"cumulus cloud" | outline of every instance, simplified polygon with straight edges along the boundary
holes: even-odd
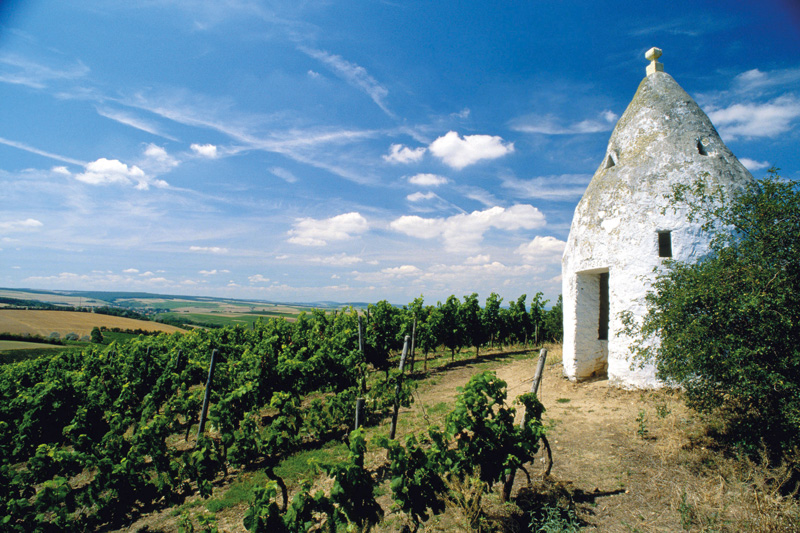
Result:
[[[194,246],[190,246],[189,250],[194,252],[198,252],[218,254],[224,254],[228,252],[228,249],[223,247],[214,247]]]
[[[449,180],[445,177],[439,175],[427,173],[421,173],[410,177],[407,181],[412,184],[424,187],[435,187],[446,184]]]
[[[513,120],[510,126],[513,130],[528,133],[536,133],[550,135],[567,135],[603,132],[611,130],[620,116],[610,110],[603,110],[595,119],[587,119],[573,123],[566,123],[553,115],[529,115]]]
[[[557,239],[551,236],[536,236],[533,240],[516,248],[515,253],[520,254],[527,263],[551,263],[560,262],[562,256],[566,245],[566,242]]]
[[[250,283],[268,283],[271,279],[267,278],[260,274],[255,274],[257,275],[249,276],[248,279]]]
[[[55,173],[56,174],[67,176],[71,176],[72,175],[70,171],[64,166],[56,166],[51,168],[51,172]]]
[[[775,137],[790,130],[794,121],[800,118],[800,100],[793,96],[785,95],[766,103],[738,103],[722,109],[711,109],[708,113],[709,117],[719,130],[722,137],[727,140],[731,140],[741,137],[747,138],[760,137]]]
[[[129,268],[123,270],[123,273],[130,274],[135,274],[139,273],[139,270],[135,268]]]
[[[480,244],[485,233],[492,228],[509,231],[521,229],[534,229],[546,225],[545,216],[535,207],[523,204],[518,204],[508,208],[496,206],[482,211],[455,215],[447,218],[424,218],[417,216],[402,216],[390,223],[390,227],[394,230],[410,236],[424,239],[441,238],[447,251],[470,251]]]
[[[766,169],[772,166],[768,161],[758,161],[748,158],[739,158],[739,160],[749,171],[754,172]]]
[[[426,151],[426,147],[420,147],[412,149],[406,146],[399,144],[391,144],[389,154],[382,156],[385,161],[392,163],[399,163],[406,164],[420,161],[423,157]]]
[[[313,257],[308,260],[314,263],[318,263],[335,266],[350,266],[362,262],[362,258],[343,253],[327,256],[323,256]]]
[[[210,144],[198,144],[194,143],[189,146],[193,152],[202,157],[213,159],[218,157],[218,150],[216,145]]]
[[[800,82],[800,68],[794,68],[765,72],[756,68],[749,70],[738,75],[734,78],[733,85],[734,89],[740,92],[760,92],[771,88],[787,86],[796,87]]]
[[[147,190],[152,185],[158,187],[164,187],[169,186],[163,180],[153,179],[149,178],[141,168],[135,165],[130,166],[115,159],[101,158],[97,160],[86,164],[84,172],[74,175],[76,180],[92,185],[104,185],[115,184],[128,185],[135,184],[136,189]]]
[[[305,246],[324,246],[330,241],[336,241],[345,240],[366,232],[369,228],[367,221],[363,216],[356,212],[351,212],[324,219],[302,218],[296,220],[293,228],[288,233],[290,237],[287,242]]]
[[[43,223],[38,220],[32,218],[28,218],[24,220],[15,220],[4,222],[0,222],[0,231],[4,231],[8,232],[13,231],[23,231],[38,228],[43,226]]]
[[[144,152],[144,158],[140,165],[151,172],[160,173],[168,172],[175,167],[179,165],[179,161],[167,153],[164,148],[151,143],[146,148]]]
[[[411,194],[406,197],[410,202],[418,202],[426,200],[431,200],[439,197],[435,193],[431,192],[425,193],[417,192]]]
[[[461,138],[456,131],[450,131],[445,135],[438,138],[430,144],[429,151],[450,167],[457,169],[461,169],[485,159],[495,159],[506,155],[514,151],[513,142],[505,143],[501,137],[486,135],[468,135]]]
[[[478,255],[467,258],[464,262],[464,264],[471,265],[481,265],[486,264],[490,262],[490,255],[486,254],[481,254],[483,255]]]
[[[402,265],[398,267],[385,268],[381,270],[382,273],[393,277],[399,277],[412,276],[421,273],[421,271],[418,267],[411,265]]]

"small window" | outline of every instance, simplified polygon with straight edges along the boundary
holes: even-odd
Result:
[[[668,258],[672,257],[671,231],[658,231],[659,257]]]
[[[612,167],[615,166],[615,162],[611,154],[608,154],[605,161],[604,162],[604,169],[607,169]]]

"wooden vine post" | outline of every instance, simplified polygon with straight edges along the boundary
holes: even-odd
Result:
[[[209,401],[212,387],[214,369],[215,367],[215,362],[218,351],[215,349],[212,351],[207,380],[199,425],[197,436],[198,440],[203,433],[206,421]]]
[[[400,398],[405,360],[408,352],[410,336],[406,335],[404,341],[404,345],[400,360],[399,369],[399,374],[397,378],[397,383],[395,389],[395,393],[394,408],[391,422],[390,435],[389,439],[394,439],[396,434],[396,429],[400,402]]]
[[[539,356],[536,370],[531,387],[530,392],[537,396],[544,369],[547,353],[547,349],[541,348]],[[504,483],[501,498],[503,502],[508,501],[513,487],[516,471],[512,471],[507,477]],[[543,434],[541,438],[546,451],[548,459],[548,465],[544,476],[549,475],[552,467],[552,454],[549,443]],[[528,413],[526,411],[523,415],[520,427],[524,427],[527,422]]]
[[[417,321],[416,316],[414,316],[412,327],[411,341],[411,345],[410,362],[411,360],[410,372],[413,373],[415,368],[415,361],[416,363],[415,353],[416,326]]]
[[[359,396],[356,401],[355,412],[355,418],[354,429],[358,429],[363,423],[364,406],[365,400],[363,396]],[[363,323],[362,316],[358,315],[358,341],[359,351],[363,359],[364,356],[363,339]],[[365,391],[365,376],[361,376],[359,394],[363,394]]]

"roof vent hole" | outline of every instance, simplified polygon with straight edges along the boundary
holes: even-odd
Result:
[[[707,147],[708,143],[707,139],[699,139],[697,142],[697,149],[699,154],[704,156],[708,156],[708,152]]]

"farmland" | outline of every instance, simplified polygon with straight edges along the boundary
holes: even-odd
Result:
[[[308,531],[327,526],[376,531],[577,531],[585,527],[605,531],[747,530],[789,531],[800,522],[800,508],[773,480],[791,473],[791,467],[750,464],[712,451],[707,422],[685,408],[679,391],[625,391],[609,386],[607,378],[576,385],[563,379],[559,344],[544,343],[550,354],[537,401],[528,392],[541,339],[558,335],[547,327],[559,307],[545,311],[538,294],[527,309],[524,296],[502,309],[495,294],[481,310],[473,296],[425,307],[421,297],[402,309],[383,301],[369,307],[369,313],[311,311],[292,320],[262,320],[249,327],[200,328],[182,335],[119,337],[107,345],[95,344],[0,367],[0,426],[17,430],[0,432],[0,480],[9,494],[0,500],[0,523],[15,531],[59,529],[121,531]],[[417,332],[417,351],[402,373],[397,369],[406,334]],[[544,474],[544,431],[555,462],[551,474]],[[207,422],[201,412],[205,382],[213,374]],[[357,397],[363,400],[362,429],[351,433]],[[397,439],[388,439],[395,411],[398,415]],[[506,470],[518,473],[509,485]]]
[[[94,327],[119,328],[125,330],[139,330],[171,333],[183,330],[176,327],[156,322],[136,320],[127,318],[83,312],[35,310],[0,309],[0,332],[4,332],[21,335],[39,335],[45,337],[55,332],[62,336],[71,333],[75,333],[80,337],[88,335]]]

